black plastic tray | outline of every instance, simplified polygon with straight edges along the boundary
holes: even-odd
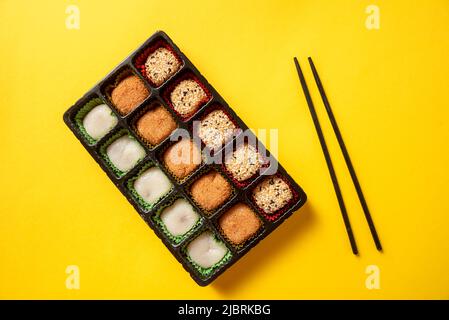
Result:
[[[160,103],[173,115],[179,127],[192,131],[192,122],[201,118],[204,113],[218,105],[228,113],[242,131],[248,128],[245,124],[172,41],[164,32],[158,31],[153,35],[70,108],[64,114],[64,121],[87,150],[144,220],[148,224],[177,259],[199,285],[204,286],[210,283],[247,253],[254,246],[273,231],[287,218],[304,204],[307,198],[304,192],[270,153],[263,147],[259,152],[270,157],[270,164],[278,163],[278,174],[288,182],[295,196],[293,201],[278,216],[274,221],[270,221],[267,216],[251,199],[251,190],[264,176],[258,175],[245,185],[240,185],[227,175],[223,165],[203,163],[190,177],[180,183],[173,177],[159,160],[161,152],[171,143],[170,137],[174,135],[176,130],[160,144],[153,148],[147,145],[133,130],[133,124],[138,114],[146,107],[156,100]],[[175,195],[179,195],[188,200],[202,217],[201,225],[187,238],[178,244],[174,244],[160,229],[151,217]],[[203,277],[188,260],[182,249],[204,229],[209,229],[224,242],[232,254],[231,260],[207,277]],[[213,166],[216,170],[225,175],[235,190],[235,194],[220,208],[212,214],[206,214],[191,198],[186,188],[195,179],[206,170],[208,166]],[[217,227],[218,217],[239,200],[248,204],[257,214],[264,224],[260,232],[242,247],[237,248],[227,241]],[[186,72],[191,72],[209,91],[212,98],[191,117],[183,120],[166,102],[163,97],[163,92],[179,77]],[[184,63],[178,72],[157,88],[153,87],[147,79],[140,72],[134,63],[136,58],[148,47],[159,41],[163,41],[169,45]],[[100,147],[121,129],[126,129],[139,141],[146,151],[146,157],[127,173],[119,177],[108,167],[100,153]],[[127,181],[138,173],[147,162],[151,162],[165,172],[174,186],[170,194],[165,197],[150,210],[145,210],[133,197],[127,186]],[[149,97],[139,106],[125,116],[120,115],[108,99],[104,89],[122,70],[128,70],[140,77],[147,87],[150,93]],[[99,98],[111,108],[118,118],[118,125],[103,138],[93,144],[89,143],[79,129],[75,121],[75,116],[80,109],[93,98]],[[226,144],[235,144],[238,136]],[[218,152],[224,153],[224,147]]]

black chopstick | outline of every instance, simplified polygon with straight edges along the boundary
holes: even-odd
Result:
[[[329,118],[341,150],[343,154],[344,158],[358,196],[360,202],[373,239],[377,250],[382,251],[382,247],[375,227],[363,193],[351,160],[332,110],[321,81],[315,66],[313,62],[311,56],[308,59],[314,77]]]
[[[348,236],[353,254],[356,255],[358,254],[358,250],[345,205],[344,202],[332,162],[318,118],[303,74],[297,59],[295,56],[294,60],[300,81],[311,115],[313,121],[316,129],[317,133],[328,168],[334,188],[340,208],[340,209]]]

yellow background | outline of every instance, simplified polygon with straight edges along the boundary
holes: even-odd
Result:
[[[2,1],[0,5],[0,132],[1,136],[0,231],[0,298],[405,298],[449,298],[449,154],[448,149],[449,1],[261,1],[125,1],[121,4],[111,1]],[[165,30],[251,128],[279,128],[279,159],[309,196],[308,204],[206,289],[196,285],[87,153],[62,121],[62,113],[155,31]],[[383,254],[376,251],[306,60],[310,54],[315,60],[357,171],[385,249]],[[359,258],[352,255],[326,166],[292,60],[297,55],[306,75],[338,173],[361,254]],[[65,9],[71,3],[80,7],[81,30],[67,30]],[[65,286],[67,264],[80,267],[81,290],[68,290]],[[365,9],[370,3],[380,7],[380,30],[367,30]],[[380,267],[380,290],[367,290],[365,268],[373,264]]]

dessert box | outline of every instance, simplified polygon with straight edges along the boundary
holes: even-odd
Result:
[[[164,32],[158,31],[64,113],[64,121],[87,150],[139,214],[200,286],[207,285],[235,263],[305,203],[306,196],[304,192],[195,67]]]

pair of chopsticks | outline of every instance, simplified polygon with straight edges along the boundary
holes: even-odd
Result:
[[[342,152],[348,169],[360,202],[374,242],[377,250],[382,251],[382,247],[375,227],[358,179],[348,152],[330,105],[320,78],[311,57],[308,60],[317,86],[339,145]],[[342,195],[335,171],[319,121],[315,108],[302,71],[296,56],[294,60],[300,81],[318,136],[331,178],[339,205],[353,254],[358,255],[358,250],[345,204]]]

